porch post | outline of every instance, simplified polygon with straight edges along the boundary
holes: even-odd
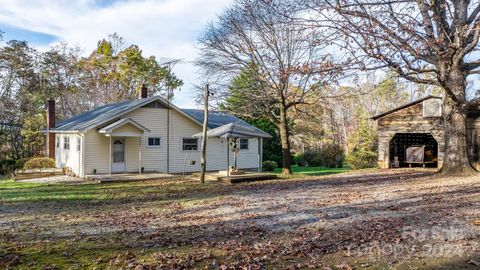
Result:
[[[141,138],[143,137],[139,137],[139,147],[138,145],[139,149],[138,147],[139,153],[139,159],[138,164],[139,168],[138,166],[139,174],[141,174],[142,173],[141,168],[142,167],[141,164],[142,159],[141,144],[142,146],[141,141],[142,141]]]
[[[230,140],[231,139],[227,138],[227,180],[230,181],[230,156],[229,151],[230,153],[230,148],[229,143],[230,145]]]
[[[258,173],[261,173],[262,171],[262,159],[261,155],[262,156],[261,152],[262,146],[262,138],[257,138],[258,150],[257,148],[258,152]]]
[[[111,175],[112,161],[112,138],[113,137],[109,136],[109,175]]]

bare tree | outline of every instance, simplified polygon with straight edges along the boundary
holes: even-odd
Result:
[[[332,64],[331,55],[321,51],[327,47],[327,38],[311,29],[296,24],[290,19],[278,12],[274,12],[274,8],[281,8],[283,12],[295,13],[291,5],[282,5],[282,1],[271,1],[267,2],[248,0],[238,0],[219,17],[217,23],[209,25],[200,40],[201,48],[201,54],[197,62],[203,68],[205,75],[209,77],[211,83],[220,83],[229,84],[234,76],[245,70],[254,75],[258,88],[245,91],[241,97],[245,100],[235,113],[250,117],[267,117],[278,127],[282,146],[283,174],[291,174],[290,132],[289,127],[290,117],[289,112],[293,107],[301,111],[300,105],[304,108],[309,104],[315,104],[324,83],[335,77],[338,73],[338,68]]]
[[[469,162],[467,147],[467,110],[471,104],[468,100],[466,93],[468,76],[480,73],[480,61],[475,53],[479,48],[478,43],[480,35],[480,1],[432,0],[319,0],[304,2],[316,16],[308,22],[334,30],[341,36],[336,43],[351,54],[351,60],[364,69],[388,67],[404,78],[413,82],[440,86],[445,91],[444,106],[444,117],[446,148],[445,161],[442,171],[446,173],[469,173],[474,171]]]

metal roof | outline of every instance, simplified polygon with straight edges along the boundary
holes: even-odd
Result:
[[[231,123],[241,123],[245,125],[251,125],[246,122],[245,121],[225,112],[213,111],[209,111],[208,124],[208,128],[215,128]],[[204,112],[203,110],[193,109],[180,109],[189,115],[197,120],[198,122],[203,123],[204,116]]]
[[[120,103],[105,105],[87,112],[78,115],[69,119],[56,123],[55,131],[61,131],[84,130],[90,128],[91,126],[100,125],[136,108],[140,107],[154,101],[157,97],[151,97],[153,98],[140,99],[125,101]]]
[[[180,109],[160,97],[159,96],[148,98],[125,101],[120,103],[105,105],[63,121],[58,122],[53,132],[57,131],[58,132],[85,131],[91,128],[98,127],[113,120],[118,120],[123,115],[135,109],[146,105],[156,100],[176,110],[198,124],[202,125],[204,116],[203,114],[203,110],[191,109]],[[263,132],[263,131],[232,115],[222,112],[214,111],[210,111],[209,114],[208,128],[212,129],[231,123],[235,123],[254,129],[252,130]]]
[[[271,135],[259,129],[248,124],[245,125],[245,122],[237,122],[235,123],[229,123],[207,131],[207,137],[222,138],[226,139],[229,138],[271,138]],[[196,137],[202,137],[203,133],[198,133],[193,136]]]

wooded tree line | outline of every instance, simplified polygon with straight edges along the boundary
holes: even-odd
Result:
[[[167,89],[174,89],[182,86],[182,81],[175,76],[168,67],[159,63],[154,56],[147,57],[142,55],[142,50],[136,45],[129,45],[119,35],[114,34],[99,41],[96,49],[87,56],[83,56],[80,48],[66,44],[57,45],[44,52],[37,50],[24,41],[11,40],[3,43],[0,48],[0,159],[19,159],[43,154],[44,148],[44,136],[40,131],[46,124],[45,105],[46,99],[55,99],[57,103],[57,120],[65,119],[99,106],[110,103],[114,103],[137,97],[142,84],[146,84],[151,95],[160,95],[167,97]]]
[[[480,61],[475,53],[478,49],[480,34],[480,1],[411,0],[236,0],[215,22],[209,25],[200,39],[202,53],[197,62],[207,74],[216,74],[209,77],[209,83],[218,85],[218,96],[225,109],[247,118],[266,118],[276,126],[281,140],[283,173],[290,174],[292,145],[303,145],[302,140],[312,140],[320,145],[325,138],[343,146],[345,152],[352,153],[356,150],[348,143],[368,131],[367,118],[375,113],[396,107],[413,96],[396,98],[397,93],[384,85],[396,77],[401,85],[408,84],[416,90],[413,95],[434,89],[443,97],[446,149],[443,173],[469,173],[474,171],[469,162],[466,139],[466,111],[476,104],[468,94],[468,76],[479,73]],[[366,73],[380,70],[394,76],[386,76],[379,86],[371,87],[369,95],[364,93]],[[244,77],[243,87],[237,88],[238,79]],[[386,94],[377,89],[390,89]],[[309,133],[317,135],[304,136]]]

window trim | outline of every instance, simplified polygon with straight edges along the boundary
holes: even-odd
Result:
[[[63,139],[63,149],[66,150],[70,150],[70,137],[68,136],[64,136]]]
[[[199,151],[199,145],[198,138],[184,137],[182,139],[181,150],[184,151]],[[196,140],[196,148],[198,149],[184,149],[184,140],[187,140],[185,139],[190,140]]]
[[[146,140],[146,147],[149,148],[160,148],[162,145],[162,141],[160,136],[156,137],[147,137]],[[153,145],[148,144],[150,143],[150,139],[153,139],[155,142],[155,139],[159,139],[159,144],[157,145],[153,144]]]
[[[250,143],[248,138],[240,138],[239,141],[239,150],[244,151],[248,151],[249,149],[249,145]],[[247,141],[246,144],[247,147],[246,148],[242,148],[242,140],[246,140]]]

